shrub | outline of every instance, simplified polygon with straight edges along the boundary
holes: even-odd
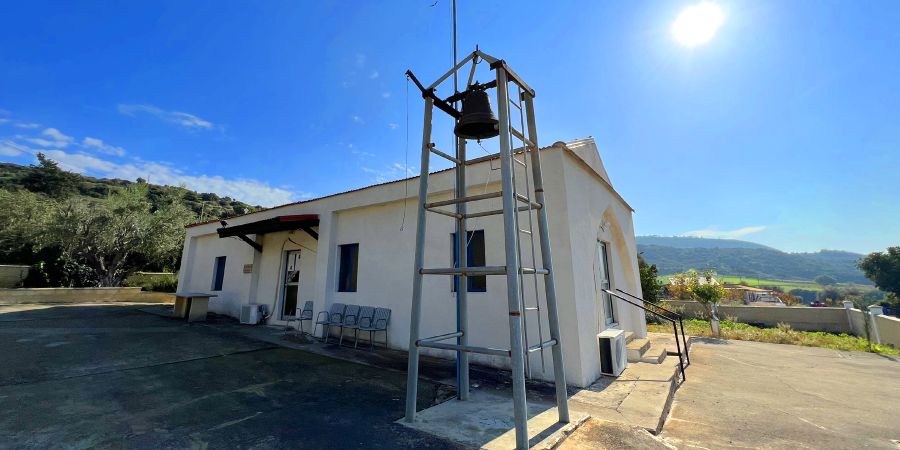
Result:
[[[141,287],[143,291],[164,292],[175,292],[177,288],[177,275],[170,273],[156,273],[136,272],[124,280],[123,285],[131,287]]]

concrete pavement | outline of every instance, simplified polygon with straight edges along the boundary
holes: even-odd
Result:
[[[680,387],[661,436],[668,442],[682,449],[755,448],[786,448],[837,449],[882,448],[898,450],[900,437],[900,361],[872,354],[787,345],[705,339],[695,339],[691,352],[691,365],[687,372],[689,381]]]
[[[141,312],[138,305],[26,306],[0,306],[0,346],[4,351],[4,364],[0,365],[0,448],[335,448],[457,448],[455,444],[393,424],[404,411],[405,374],[281,347],[209,325],[188,323]],[[432,405],[437,395],[437,384],[422,380],[420,384],[420,408]]]

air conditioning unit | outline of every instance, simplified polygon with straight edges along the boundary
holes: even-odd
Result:
[[[257,325],[265,318],[266,312],[266,306],[259,304],[251,304],[242,306],[240,317],[240,323],[244,324]]]
[[[601,367],[601,374],[617,377],[623,372],[627,365],[627,356],[624,330],[608,329],[597,335]]]

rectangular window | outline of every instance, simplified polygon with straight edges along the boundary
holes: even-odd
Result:
[[[357,280],[359,243],[350,244],[340,245],[340,260],[338,286],[338,292],[357,292]]]
[[[214,270],[213,272],[212,291],[221,291],[223,286],[225,266],[226,262],[226,256],[220,256],[215,258]]]
[[[467,261],[466,267],[483,267],[486,265],[485,254],[485,242],[483,230],[467,231],[467,249],[466,251]],[[486,292],[486,275],[467,277],[467,292]],[[458,253],[456,245],[456,233],[452,233],[453,262],[454,267],[458,267]],[[459,276],[453,276],[453,292],[457,290]]]

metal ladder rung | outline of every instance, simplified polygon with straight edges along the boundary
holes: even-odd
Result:
[[[552,346],[557,345],[557,343],[556,339],[550,339],[550,340],[537,344],[528,347],[527,351],[530,353],[540,350],[544,348]]]
[[[429,147],[430,152],[431,152],[440,156],[456,164],[460,164],[461,162],[460,160],[448,154],[436,149],[434,145],[435,144],[430,144]]]
[[[418,347],[423,347],[448,350],[463,352],[478,353],[499,356],[511,356],[511,352],[507,349],[491,348],[487,347],[467,346],[434,342],[424,342],[420,341],[416,343]]]
[[[533,274],[546,275],[550,273],[547,269],[539,268],[526,268],[524,267],[521,269],[521,273],[526,274]]]
[[[526,307],[525,310],[528,311],[539,310],[539,308],[535,307]]]
[[[541,204],[536,202],[532,202],[529,197],[516,193],[515,195],[518,200],[522,202],[527,204],[531,204],[532,208],[536,209],[540,209],[541,208]]]
[[[480,217],[502,214],[504,212],[501,208],[496,210],[493,210],[475,213],[465,214],[465,219]],[[537,209],[540,209],[540,205],[536,203],[536,206],[528,207],[530,206],[521,206],[516,209],[520,212]]]
[[[420,273],[424,275],[463,275],[468,276],[491,275],[506,275],[506,266],[485,266],[483,267],[472,267],[450,268],[424,268],[420,269]]]
[[[438,342],[444,340],[450,339],[463,336],[465,334],[461,331],[456,331],[458,332],[453,332],[426,338],[419,339],[416,343],[416,346],[423,342]]]
[[[483,194],[457,198],[446,200],[433,202],[424,204],[425,208],[431,208],[456,204],[500,197],[502,196],[501,190],[496,192],[491,192]]]
[[[527,146],[532,147],[534,147],[534,144],[520,132],[511,126],[509,128],[511,133],[517,138],[524,142]]]
[[[520,160],[514,156],[512,156],[513,161],[523,167],[527,168],[527,164],[523,161]]]
[[[531,235],[533,234],[532,231],[528,230],[521,229],[517,230],[521,233]]]
[[[514,106],[521,111],[522,110],[522,106],[517,102],[513,101],[512,98],[509,98],[508,103]]]
[[[447,216],[452,217],[458,219],[462,219],[463,215],[458,213],[447,211],[441,210],[436,208],[428,207],[426,206],[425,208],[427,211]]]

